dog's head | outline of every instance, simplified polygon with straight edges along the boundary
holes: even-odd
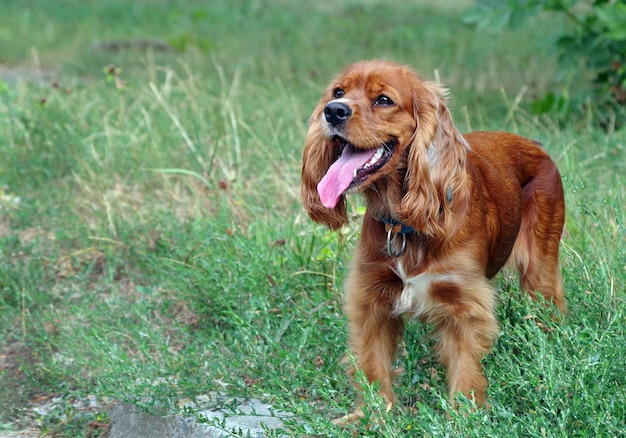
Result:
[[[445,101],[445,91],[439,84],[423,81],[409,68],[386,61],[362,61],[347,67],[325,90],[309,121],[309,129],[304,149],[302,175],[302,201],[312,219],[336,229],[347,222],[344,194],[365,190],[369,207],[378,209],[428,234],[436,232],[448,215],[450,194],[458,194],[465,177],[465,157],[467,144],[452,123]]]

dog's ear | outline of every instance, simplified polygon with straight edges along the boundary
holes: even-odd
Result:
[[[318,107],[313,113],[309,122],[309,127],[303,153],[301,192],[301,200],[311,219],[319,223],[325,224],[332,229],[338,229],[348,223],[345,197],[343,194],[335,207],[331,209],[324,207],[321,202],[317,187],[331,165],[337,158],[335,149],[325,133],[319,119],[323,111]]]
[[[431,236],[450,232],[454,227],[454,210],[458,212],[459,208],[466,205],[469,195],[469,190],[467,186],[466,157],[469,146],[452,122],[451,116],[445,102],[446,91],[441,85],[431,82],[423,82],[416,79],[413,88],[413,105],[416,128],[407,157],[407,173],[405,183],[406,192],[400,206],[400,219],[421,232]]]

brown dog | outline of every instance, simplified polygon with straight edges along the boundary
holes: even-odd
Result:
[[[555,164],[537,142],[505,132],[476,132],[462,136],[454,125],[445,102],[445,91],[439,84],[423,81],[409,68],[385,61],[364,61],[348,66],[327,88],[312,115],[303,155],[301,200],[312,219],[336,229],[347,223],[345,193],[363,192],[367,206],[361,236],[346,284],[345,311],[349,319],[350,349],[370,382],[379,381],[381,392],[390,405],[394,402],[392,361],[403,329],[403,316],[416,317],[434,326],[437,356],[446,369],[450,396],[461,392],[481,404],[485,403],[487,383],[482,370],[481,357],[489,352],[499,330],[495,316],[496,292],[490,281],[507,261],[519,270],[522,288],[534,297],[535,291],[566,312],[558,254],[564,219],[564,201],[561,179]]]

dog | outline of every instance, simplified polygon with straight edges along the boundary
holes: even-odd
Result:
[[[489,352],[499,332],[494,310],[498,296],[491,280],[506,263],[516,268],[521,278],[521,288],[537,299],[537,292],[564,313],[568,311],[562,285],[558,251],[564,223],[565,207],[561,177],[555,164],[539,143],[507,132],[475,132],[463,135],[455,128],[446,101],[447,91],[440,84],[423,80],[410,68],[393,62],[374,60],[354,63],[337,76],[326,89],[311,116],[303,153],[301,199],[310,219],[336,230],[348,223],[345,195],[360,192],[367,202],[361,233],[346,281],[344,311],[348,318],[350,351],[369,382],[379,382],[381,394],[391,408],[395,402],[392,363],[407,318],[417,318],[433,327],[436,357],[444,367],[451,401],[458,392],[475,401],[477,406],[486,406],[487,383],[480,360]],[[362,401],[351,417],[363,416]]]

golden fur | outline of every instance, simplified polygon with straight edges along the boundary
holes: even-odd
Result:
[[[367,206],[360,239],[345,286],[345,311],[349,319],[350,349],[370,382],[379,381],[381,393],[391,405],[394,401],[392,361],[404,326],[403,316],[416,317],[434,326],[435,353],[445,368],[451,398],[456,392],[474,398],[479,405],[485,403],[487,385],[480,359],[489,352],[499,330],[494,311],[497,295],[490,281],[507,261],[520,272],[522,288],[534,297],[535,291],[566,312],[558,255],[564,220],[564,200],[560,176],[556,166],[539,144],[517,135],[501,132],[477,132],[461,135],[452,122],[442,85],[421,80],[410,68],[386,61],[364,61],[348,66],[327,88],[312,114],[303,154],[301,195],[303,204],[311,218],[336,230],[347,223],[345,193],[363,192]],[[380,149],[380,153],[361,168],[354,170],[354,179],[334,204],[331,193],[338,188],[322,180],[328,174],[338,181],[346,178],[337,170],[329,170],[342,154],[342,148],[362,155]],[[396,226],[390,234],[383,220],[412,228],[402,235]],[[388,238],[392,241],[395,254],[388,253]],[[406,241],[405,251],[398,246],[401,239]]]

